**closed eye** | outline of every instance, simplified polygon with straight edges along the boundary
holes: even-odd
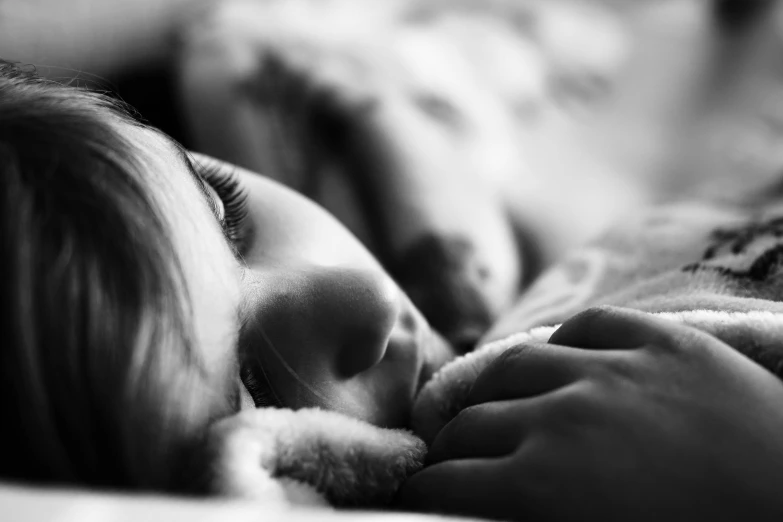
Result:
[[[190,155],[185,152],[184,157],[188,169],[201,186],[207,197],[213,212],[223,231],[225,236],[236,256],[241,260],[250,249],[253,232],[248,209],[248,194],[242,186],[235,170],[228,165],[218,162],[206,162],[193,160]],[[218,197],[222,212],[204,185],[205,183]]]

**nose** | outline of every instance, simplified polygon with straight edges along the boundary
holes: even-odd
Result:
[[[253,352],[264,360],[268,360],[270,355],[278,359],[272,366],[284,368],[295,373],[297,378],[314,383],[338,379],[348,379],[374,366],[383,359],[391,335],[400,314],[400,296],[397,286],[382,272],[347,268],[307,266],[253,273],[246,308],[250,316],[246,318],[241,341],[243,350]]]

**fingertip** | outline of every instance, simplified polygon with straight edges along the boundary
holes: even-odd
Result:
[[[637,347],[649,342],[651,334],[656,333],[654,318],[647,313],[631,309],[605,305],[590,308],[574,316],[563,324],[549,339],[549,343],[564,346],[587,349],[625,349]]]
[[[564,322],[549,338],[548,343],[564,346],[575,347],[580,347],[595,336],[593,331],[599,323],[605,321],[607,316],[611,316],[614,312],[614,308],[609,306],[604,305],[587,309],[575,315]]]

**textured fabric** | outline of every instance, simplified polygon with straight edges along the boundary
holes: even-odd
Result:
[[[337,413],[318,410],[291,410],[267,408],[247,411],[218,423],[212,430],[210,445],[214,464],[213,492],[217,495],[263,501],[271,505],[289,505],[363,507],[377,507],[387,505],[403,480],[421,468],[426,448],[420,439],[405,431],[382,429]]]
[[[763,195],[749,198],[744,205],[697,203],[672,205],[630,217],[596,241],[574,252],[543,275],[486,337],[486,344],[479,350],[449,364],[433,377],[420,394],[414,412],[414,428],[428,443],[459,410],[476,377],[498,354],[511,347],[527,341],[545,342],[561,323],[586,308],[602,305],[628,307],[694,326],[717,337],[779,377],[783,375],[783,206]]]

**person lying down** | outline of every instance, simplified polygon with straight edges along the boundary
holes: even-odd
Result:
[[[220,462],[222,492],[265,499],[271,479],[278,475],[311,485],[319,496],[336,505],[360,505],[398,480],[398,474],[425,468],[404,485],[401,505],[410,509],[526,520],[541,515],[540,506],[524,508],[503,486],[503,481],[516,476],[501,466],[497,482],[485,476],[483,466],[461,470],[459,464],[471,459],[510,456],[520,449],[533,428],[542,436],[553,435],[552,447],[540,444],[542,453],[561,451],[530,464],[564,467],[544,480],[579,477],[554,489],[544,520],[569,520],[586,512],[580,508],[557,517],[558,497],[571,493],[569,486],[588,490],[572,452],[590,449],[576,437],[589,435],[590,415],[598,427],[606,420],[600,407],[624,417],[624,444],[659,443],[665,453],[673,441],[678,451],[693,451],[691,438],[718,437],[720,443],[707,451],[706,468],[721,468],[720,459],[744,459],[748,444],[757,443],[779,478],[783,472],[783,448],[762,434],[769,426],[783,427],[781,414],[759,420],[783,399],[783,310],[780,277],[783,242],[783,205],[774,191],[749,195],[743,203],[682,202],[650,209],[628,219],[546,271],[489,333],[478,349],[446,364],[425,384],[414,400],[410,429],[416,437],[404,432],[380,433],[327,412],[258,411],[242,413],[217,424],[212,435],[225,457]],[[679,455],[656,462],[656,452],[644,447],[642,456],[614,451],[600,457],[618,458],[618,462],[586,461],[596,467],[631,466],[635,475],[648,474],[663,482],[682,472]],[[667,416],[651,408],[667,408],[667,402],[685,402],[684,409],[709,418],[708,432],[685,434],[692,426],[669,426]],[[510,399],[557,399],[545,423],[539,410],[530,420],[524,406]],[[601,393],[629,394],[618,413],[612,400],[578,387],[597,384],[607,386]],[[697,497],[691,489],[677,498],[676,508],[688,514]],[[715,365],[724,372],[707,387],[700,372]],[[617,517],[642,516],[646,500]],[[743,420],[732,417],[737,403],[753,414]],[[603,509],[614,502],[613,486],[606,485]],[[728,482],[741,497],[746,486],[739,487],[739,475]],[[647,478],[636,492],[649,497]],[[614,520],[605,509],[595,514],[602,519]],[[634,432],[649,428],[651,435],[637,438]],[[637,418],[638,409],[650,408],[646,418]],[[734,431],[756,432],[746,440]],[[276,485],[286,490],[291,486],[286,480]],[[695,486],[703,469],[691,477]],[[714,501],[716,490],[705,495]],[[655,430],[668,430],[668,438]]]
[[[506,518],[573,518],[575,513],[619,520],[677,512],[698,515],[762,505],[775,507],[782,450],[778,441],[781,413],[778,283],[781,222],[777,203],[755,200],[730,208],[701,204],[635,218],[543,276],[487,338],[493,341],[452,363],[453,353],[370,254],[330,216],[309,201],[261,177],[185,151],[161,134],[136,122],[104,96],[39,80],[12,65],[0,65],[0,160],[3,188],[3,299],[0,406],[5,421],[0,440],[10,451],[0,465],[2,479],[21,483],[250,498],[272,505],[342,506],[436,511]],[[573,315],[601,303],[638,310],[616,309]]]

